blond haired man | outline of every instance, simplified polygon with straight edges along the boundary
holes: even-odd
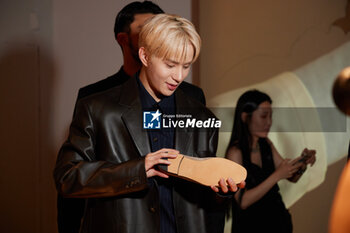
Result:
[[[141,30],[139,41],[139,56],[142,62],[142,67],[136,78],[130,79],[120,86],[80,99],[77,104],[68,139],[61,148],[56,164],[54,175],[58,191],[66,197],[87,198],[85,211],[81,232],[102,233],[130,232],[134,233],[141,232],[150,233],[223,232],[224,214],[217,208],[219,197],[214,193],[220,190],[225,193],[236,191],[237,187],[231,180],[218,180],[218,187],[210,188],[180,179],[171,177],[157,168],[158,165],[169,165],[167,158],[176,158],[179,153],[197,157],[215,156],[217,141],[217,128],[197,129],[175,128],[144,130],[145,112],[154,111],[152,121],[161,115],[191,115],[197,119],[215,119],[214,115],[200,103],[186,96],[178,87],[188,74],[192,63],[196,60],[199,54],[201,41],[192,24],[186,19],[172,15],[160,14],[148,21]]]

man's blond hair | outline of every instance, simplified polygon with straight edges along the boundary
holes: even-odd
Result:
[[[176,15],[162,14],[158,14],[146,22],[139,35],[139,47],[143,47],[153,56],[163,59],[167,59],[179,62],[183,62],[189,50],[189,46],[192,46],[194,51],[192,63],[198,58],[200,52],[201,42],[200,37],[196,31],[194,25],[188,20]]]

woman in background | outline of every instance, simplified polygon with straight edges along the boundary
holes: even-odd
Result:
[[[277,182],[282,179],[288,179],[293,182],[296,182],[307,168],[307,164],[313,165],[315,161],[315,150],[304,149],[301,156],[293,160],[287,159],[283,159],[272,143],[267,137],[272,123],[272,110],[271,106],[272,100],[268,95],[257,90],[251,90],[244,93],[239,99],[237,103],[232,133],[229,145],[226,152],[226,158],[243,165],[247,170],[246,188],[241,190],[235,194],[235,199],[233,205],[233,219],[232,232],[237,233],[269,232],[270,233],[288,233],[292,232],[292,222],[290,213],[286,208],[282,200]]]

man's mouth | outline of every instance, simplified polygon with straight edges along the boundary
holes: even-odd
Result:
[[[173,84],[167,83],[168,89],[172,91],[174,91],[177,87],[178,85],[177,84]]]

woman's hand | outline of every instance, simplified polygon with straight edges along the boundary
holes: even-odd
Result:
[[[314,150],[309,150],[306,148],[305,148],[302,153],[302,155],[293,160],[293,163],[298,163],[303,165],[294,173],[292,177],[288,178],[288,180],[295,183],[296,182],[297,182],[306,170],[307,168],[307,164],[311,164],[311,166],[315,163],[316,159],[316,155],[315,157],[316,151]]]
[[[295,162],[295,160],[285,159],[284,159],[275,171],[278,181],[282,179],[286,179],[292,177],[294,173],[296,173],[303,165],[303,163]]]

